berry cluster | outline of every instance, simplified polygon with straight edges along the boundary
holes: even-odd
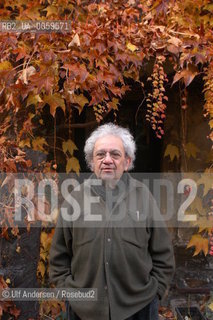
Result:
[[[163,64],[165,61],[165,56],[157,56],[153,68],[153,72],[151,76],[146,79],[151,82],[152,86],[152,93],[148,93],[148,97],[146,99],[147,105],[147,109],[146,120],[150,122],[152,128],[155,132],[158,138],[162,138],[164,132],[163,127],[164,125],[166,106],[165,102],[169,100],[165,93],[165,83],[168,82],[167,76],[164,70]]]

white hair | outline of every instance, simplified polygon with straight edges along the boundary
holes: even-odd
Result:
[[[98,127],[95,131],[94,130],[86,141],[84,149],[85,157],[87,164],[90,169],[92,169],[91,163],[92,163],[94,147],[97,140],[98,139],[107,135],[111,135],[119,137],[122,140],[126,156],[130,158],[131,160],[130,166],[129,166],[128,170],[133,169],[134,165],[136,146],[134,139],[132,135],[129,131],[128,129],[118,126],[112,123],[108,123]]]

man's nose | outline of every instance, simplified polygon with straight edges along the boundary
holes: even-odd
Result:
[[[110,152],[106,152],[104,159],[104,161],[102,162],[107,163],[112,163],[113,162]]]

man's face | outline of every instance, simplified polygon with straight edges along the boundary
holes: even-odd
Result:
[[[122,141],[119,137],[111,135],[107,135],[104,137],[102,137],[97,140],[94,147],[93,155],[92,168],[97,177],[103,180],[119,180],[122,175],[124,171],[127,171],[131,162],[131,159],[125,155],[124,147]]]

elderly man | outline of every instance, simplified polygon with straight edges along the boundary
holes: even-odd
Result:
[[[135,144],[132,136],[128,130],[110,123],[98,127],[87,140],[84,148],[86,160],[94,175],[73,190],[72,195],[80,207],[79,219],[72,221],[63,218],[63,214],[59,216],[50,254],[50,278],[58,287],[79,289],[86,288],[97,288],[97,301],[70,301],[69,320],[158,320],[158,301],[164,296],[172,278],[174,267],[173,251],[170,238],[166,227],[160,215],[154,199],[145,185],[134,179],[126,172],[132,168],[135,157]],[[98,222],[94,225],[88,215]],[[84,220],[90,220],[88,225]]]

